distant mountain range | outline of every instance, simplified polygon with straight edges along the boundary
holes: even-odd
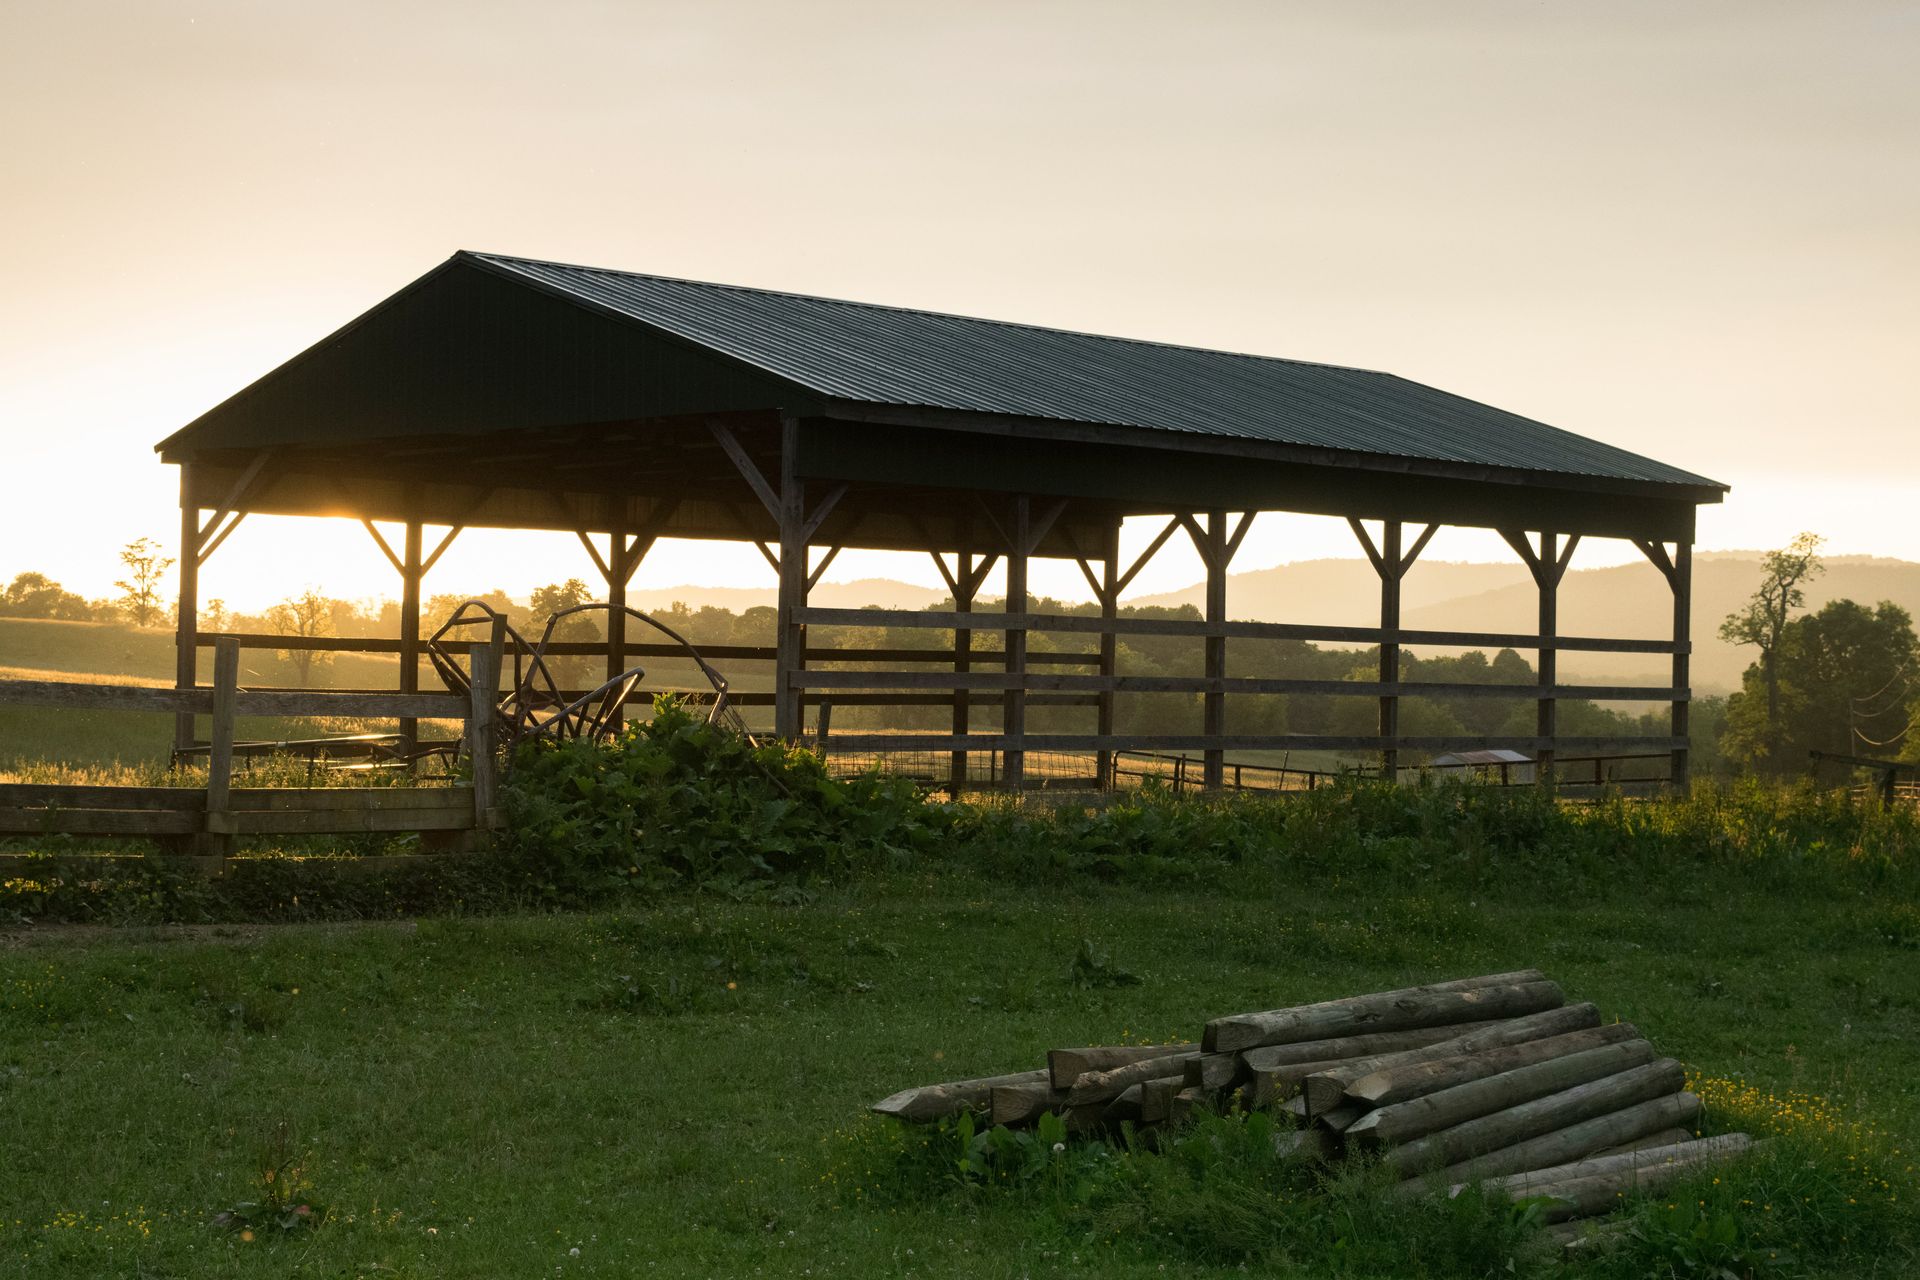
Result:
[[[1403,623],[1415,629],[1530,632],[1536,621],[1537,597],[1530,577],[1520,565],[1421,561],[1403,582]],[[1378,618],[1378,582],[1370,566],[1361,559],[1321,559],[1230,575],[1228,600],[1234,618],[1330,625],[1368,625]],[[1645,563],[1570,571],[1560,590],[1560,629],[1570,635],[1664,638],[1671,624],[1671,596],[1663,576]],[[1736,688],[1753,655],[1718,639],[1719,622],[1749,597],[1760,579],[1760,552],[1733,551],[1696,554],[1693,599],[1694,685],[1699,693],[1724,693]],[[1920,618],[1920,563],[1870,556],[1833,556],[1806,589],[1808,607],[1816,609],[1832,599],[1849,598],[1868,604],[1889,599]],[[941,602],[946,593],[887,578],[816,586],[809,601],[824,607],[924,608]],[[1564,676],[1598,682],[1659,683],[1667,677],[1664,662],[1644,655],[1577,654],[1561,659]],[[685,586],[633,592],[635,608],[661,611],[676,601],[739,610],[775,604],[774,591]],[[1201,605],[1204,587],[1197,583],[1181,590],[1127,600],[1134,605]]]

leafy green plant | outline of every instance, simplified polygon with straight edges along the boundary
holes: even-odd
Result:
[[[307,1156],[297,1154],[292,1126],[284,1121],[277,1124],[263,1151],[257,1171],[258,1198],[238,1203],[211,1216],[210,1225],[234,1234],[249,1242],[264,1232],[293,1233],[316,1228],[326,1220],[326,1209],[313,1198]]]
[[[630,723],[611,744],[576,740],[523,747],[502,798],[511,822],[506,847],[528,868],[537,890],[552,901],[576,902],[641,886],[689,885],[735,897],[778,882],[839,878],[863,870],[905,866],[950,824],[942,807],[924,803],[910,782],[875,774],[837,780],[807,751],[760,744],[696,718],[671,697],[661,697],[650,719]]]

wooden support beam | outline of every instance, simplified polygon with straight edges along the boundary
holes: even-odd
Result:
[[[401,564],[402,592],[400,619],[399,691],[403,694],[413,694],[419,691],[419,663],[421,643],[422,523],[416,519],[406,521]],[[418,721],[413,718],[405,718],[398,723],[405,750],[410,756],[418,741]]]
[[[711,421],[709,425],[712,436],[732,461],[736,469],[769,513],[778,521],[784,521],[782,496],[775,491],[728,425],[718,421]],[[790,415],[783,415],[781,468],[783,476],[793,466],[787,451],[789,424],[794,421]]]
[[[1383,684],[1397,684],[1401,678],[1401,647],[1399,637],[1402,602],[1402,556],[1403,524],[1398,520],[1384,521],[1380,548],[1374,559],[1381,581],[1381,619],[1382,641],[1379,648],[1379,678]],[[1400,705],[1398,696],[1384,695],[1379,700],[1379,732],[1383,738],[1397,739],[1400,729]],[[1382,751],[1382,774],[1387,783],[1398,782],[1399,758],[1397,749],[1390,747]]]
[[[1115,595],[1123,593],[1142,569],[1181,526],[1180,518],[1176,516],[1170,519],[1167,524],[1134,561],[1119,577],[1115,586]]]
[[[495,801],[495,716],[501,660],[501,650],[493,643],[469,645],[469,704],[465,736],[470,763],[474,827],[483,829],[491,825]]]
[[[361,522],[394,569],[404,576],[406,572],[406,567],[400,555],[396,553],[372,520],[363,518]]]
[[[193,553],[198,565],[204,565],[214,552],[244,520],[247,512],[241,511],[232,514],[225,524],[212,533],[214,526],[211,521],[203,531],[203,536],[199,549]],[[204,536],[210,532],[212,536]]]
[[[1537,678],[1544,692],[1537,704],[1536,734],[1550,744],[1536,755],[1536,781],[1546,787],[1552,787],[1556,752],[1551,744],[1558,732],[1557,701],[1550,692],[1557,681],[1557,652],[1551,641],[1557,631],[1557,592],[1559,581],[1558,569],[1564,564],[1556,553],[1556,534],[1550,530],[1541,532],[1539,555],[1533,566],[1539,593],[1538,628],[1541,644],[1538,657]]]
[[[1225,511],[1211,510],[1206,513],[1205,550],[1203,556],[1207,565],[1205,592],[1205,615],[1208,622],[1224,624],[1227,619],[1227,583],[1230,555]],[[1211,690],[1203,695],[1203,734],[1217,740],[1225,735],[1225,691]],[[1210,634],[1204,641],[1204,675],[1211,680],[1225,680],[1227,637]],[[1205,789],[1215,792],[1224,786],[1224,751],[1216,747],[1204,750],[1202,776]]]
[[[176,689],[191,690],[197,682],[197,621],[199,557],[196,553],[200,532],[199,511],[192,495],[194,464],[182,464],[180,472],[181,521],[179,567],[179,591],[176,633]],[[196,739],[194,716],[189,712],[182,712],[175,717],[174,745],[177,749],[192,746]]]
[[[971,522],[963,520],[959,531],[961,544],[955,555],[955,573],[946,577],[953,590],[956,614],[966,615],[972,612],[980,579],[974,571]],[[956,676],[962,678],[971,671],[972,629],[957,625],[954,629],[953,670]],[[963,749],[951,751],[949,759],[949,796],[957,800],[966,790],[970,754]],[[970,716],[970,697],[965,689],[955,689],[951,711],[951,732],[960,738],[969,732]]]
[[[1670,707],[1670,733],[1676,741],[1685,744],[1690,740],[1690,623],[1693,549],[1691,541],[1678,541],[1672,558],[1673,634],[1672,678],[1675,692]],[[1690,746],[1680,745],[1673,749],[1670,759],[1670,787],[1685,793],[1690,787]]]
[[[626,621],[627,590],[633,570],[628,560],[638,561],[633,554],[628,531],[617,521],[609,533],[608,559],[603,568],[609,608],[607,616],[607,651],[604,671],[606,679],[612,680],[626,670]],[[616,707],[615,717],[622,713]]]
[[[233,826],[230,810],[230,798],[237,704],[239,661],[239,644],[227,637],[216,643],[209,757],[209,775],[204,826],[206,838],[201,852],[223,856],[230,851]]]
[[[1006,610],[1011,617],[1024,617],[1028,608],[1028,569],[1029,553],[1034,541],[1031,500],[1026,494],[1014,497],[1008,533]],[[1003,733],[1010,745],[1004,754],[1004,783],[1017,797],[1024,787],[1026,715],[1026,694],[1023,688],[1007,692],[1003,706]],[[1008,674],[1023,677],[1027,674],[1027,631],[1024,626],[1006,630],[1004,643]]]
[[[842,549],[840,543],[829,546],[819,563],[813,567],[807,576],[806,585],[809,591],[818,584],[824,574]]]
[[[805,628],[797,615],[807,605],[807,517],[804,484],[798,473],[799,423],[794,414],[781,414],[780,489],[772,508],[779,523],[781,541],[777,566],[779,581],[775,709],[775,736],[789,743],[799,741],[803,730],[804,703],[802,691],[793,688],[789,677],[804,668]],[[723,427],[714,427],[724,446],[733,438]],[[741,453],[735,463],[751,469],[751,462]],[[762,500],[774,495],[769,489]],[[766,489],[764,479],[757,488]],[[730,454],[739,448],[735,441]]]
[[[1100,556],[1102,569],[1101,579],[1096,585],[1096,596],[1100,604],[1103,627],[1099,635],[1099,657],[1098,674],[1105,679],[1117,678],[1118,636],[1111,624],[1117,615],[1119,588],[1119,547],[1120,523],[1114,522],[1105,532]],[[1112,688],[1100,692],[1096,713],[1096,735],[1110,738],[1115,732],[1116,696]],[[1100,788],[1111,788],[1114,782],[1114,754],[1110,749],[1097,752],[1096,762]],[[1081,560],[1083,572],[1087,565]]]
[[[1430,523],[1421,531],[1410,550],[1406,551],[1399,564],[1399,568],[1402,575],[1409,571],[1430,542],[1441,526],[1437,523]]]

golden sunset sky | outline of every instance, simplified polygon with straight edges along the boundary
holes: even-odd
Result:
[[[1916,3],[1205,3],[343,3],[0,0],[0,581],[35,568],[90,596],[110,592],[117,546],[142,534],[177,540],[176,476],[151,453],[153,443],[463,247],[1386,369],[1660,458],[1735,486],[1727,505],[1703,510],[1703,548],[1775,547],[1804,527],[1827,534],[1830,550],[1920,558],[1920,11]],[[251,520],[209,563],[201,595],[255,608],[308,584],[354,598],[395,593],[393,572],[357,525]],[[571,539],[468,534],[429,579],[428,592],[527,588],[590,570]],[[666,543],[635,582],[772,586],[752,549]],[[1236,570],[1356,550],[1331,522],[1271,519],[1257,526]],[[923,560],[848,553],[830,576],[938,580]],[[1137,592],[1166,591],[1200,576],[1182,551],[1140,578]],[[1462,534],[1435,543],[1434,557],[1505,558],[1498,540]],[[1084,597],[1077,569],[1035,569],[1034,589]],[[1577,564],[1607,563],[1633,553],[1593,542]]]

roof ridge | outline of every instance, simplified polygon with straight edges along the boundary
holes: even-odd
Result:
[[[473,250],[459,250],[455,256],[467,256],[506,266],[516,263],[639,278],[720,290],[762,294],[841,306],[963,321],[1035,332],[1057,334],[1139,346],[1223,356],[1381,377],[1397,377],[1387,371],[1357,366],[1134,337],[892,304],[833,297],[825,295],[714,281]]]

